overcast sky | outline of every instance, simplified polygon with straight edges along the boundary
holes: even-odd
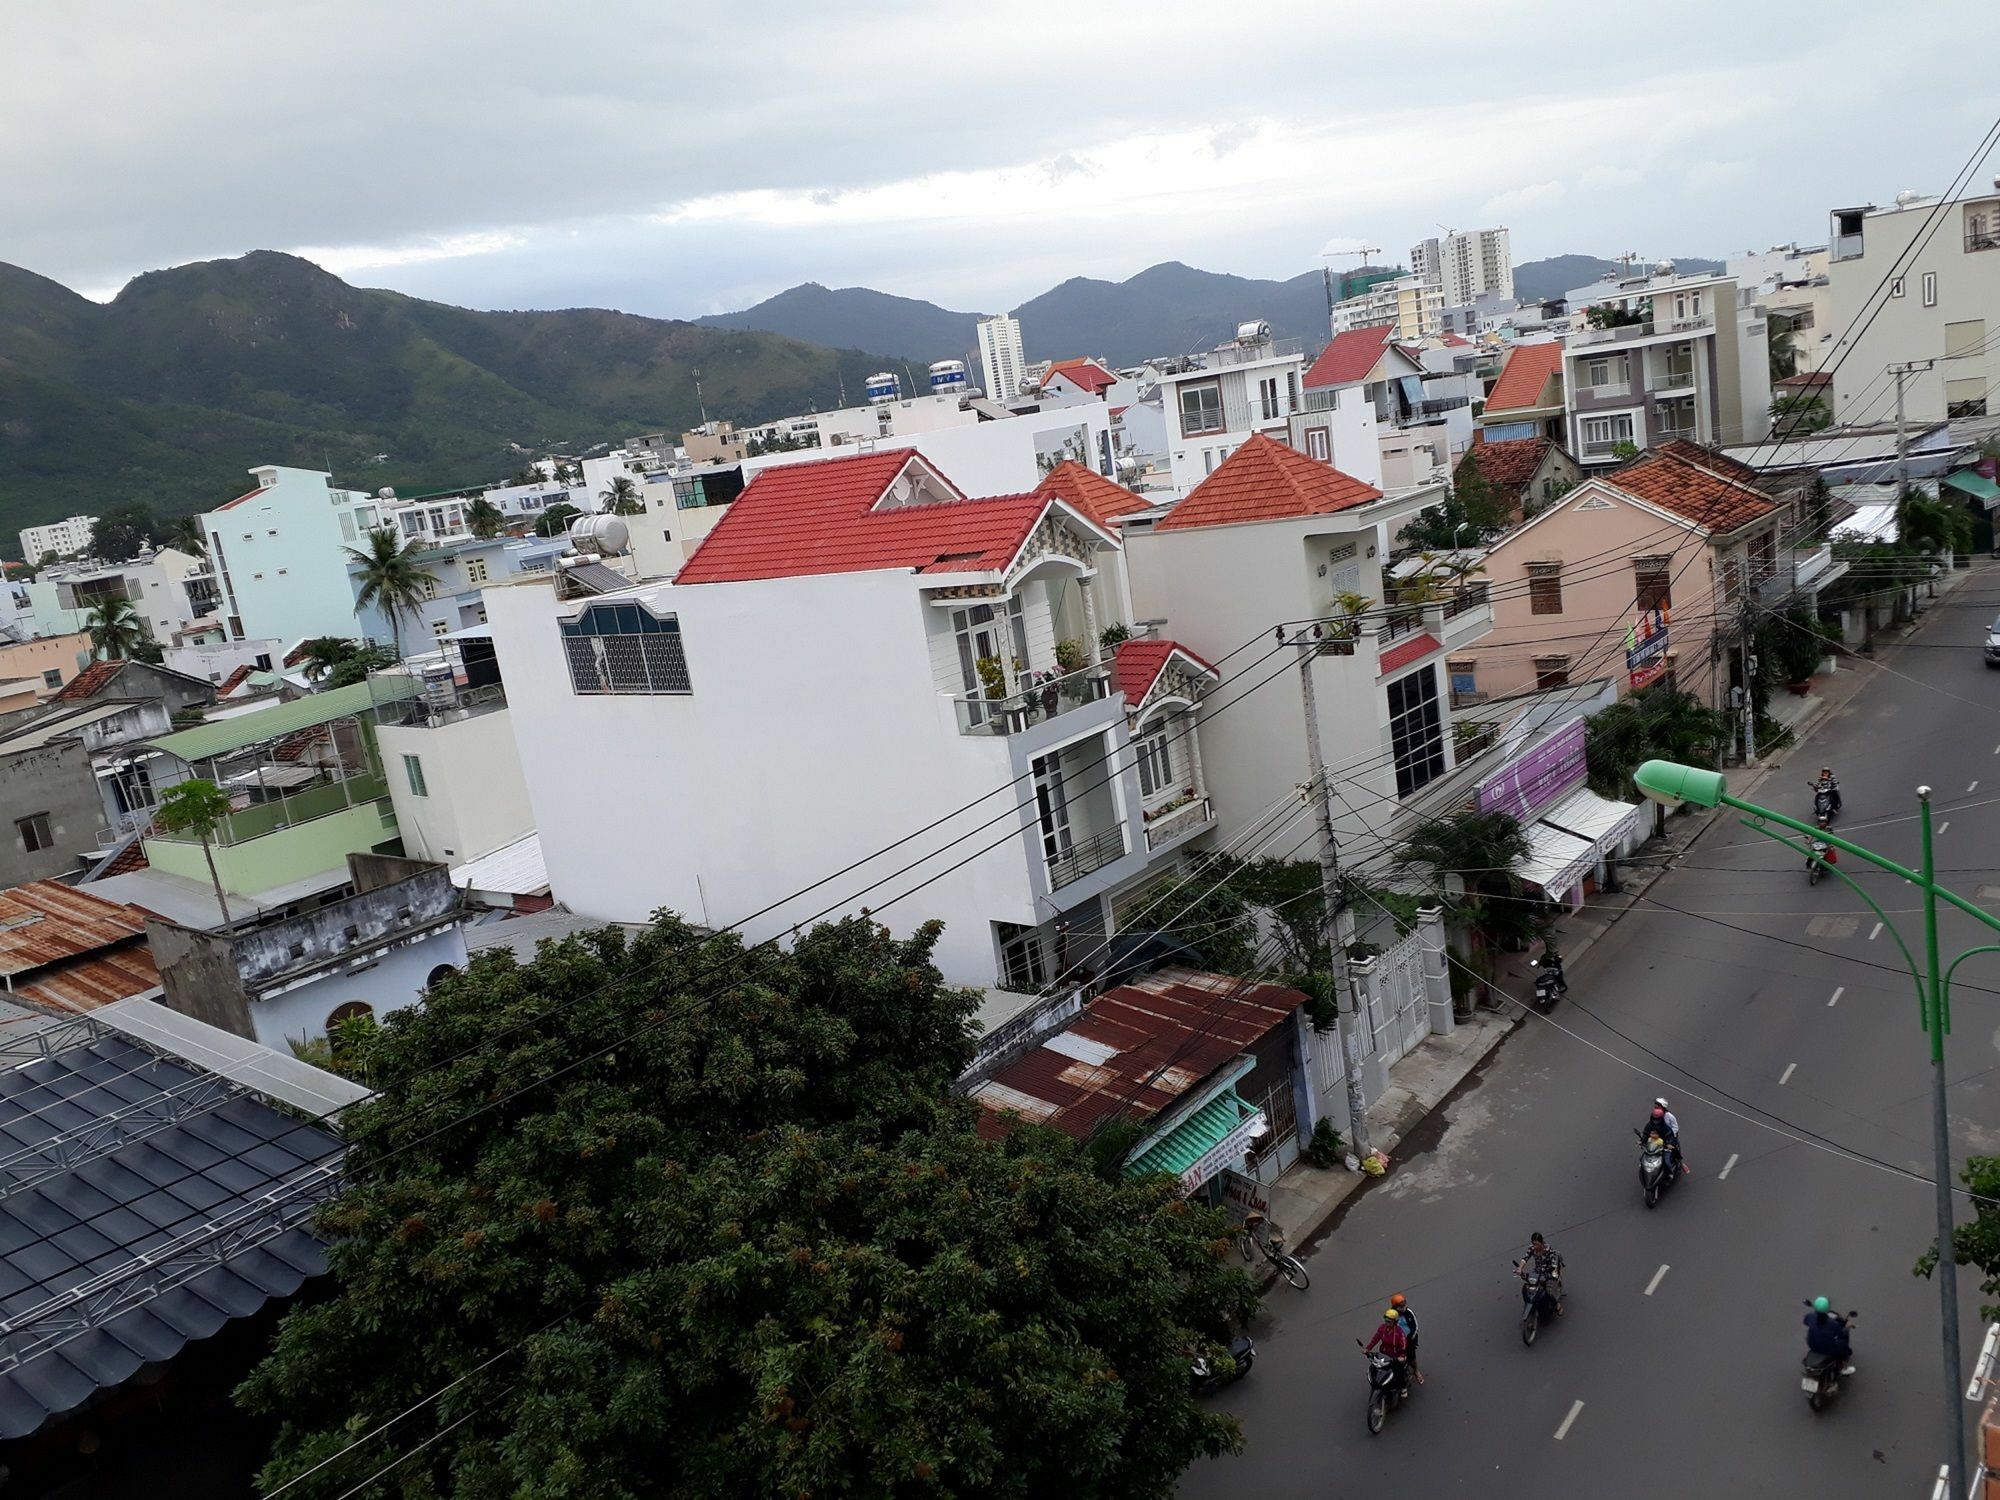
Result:
[[[352,281],[479,307],[607,306],[668,317],[736,308],[802,280],[871,286],[975,311],[1007,308],[1074,274],[1119,279],[1163,259],[1271,278],[1316,268],[1322,251],[1372,244],[1395,259],[1439,224],[1511,227],[1516,261],[1565,252],[1708,256],[1825,234],[1827,208],[1942,187],[2000,108],[2000,3],[1976,0],[1679,3],[1669,6],[1433,0],[1427,5],[1187,3],[927,4],[548,0],[5,0],[0,6],[0,256],[101,298],[144,270],[263,248],[296,250]]]

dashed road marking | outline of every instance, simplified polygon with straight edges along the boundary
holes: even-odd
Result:
[[[1652,1296],[1670,1268],[1667,1264],[1662,1264],[1656,1272],[1645,1288],[1644,1295],[1648,1297]]]
[[[1950,825],[1950,820],[1945,820],[1938,826],[1937,833],[1940,835],[1947,831]]]
[[[1781,1076],[1780,1081],[1780,1085],[1782,1086],[1788,1083],[1790,1078],[1797,1067],[1797,1062],[1789,1063]]]
[[[1577,1417],[1585,1406],[1583,1400],[1577,1398],[1553,1436],[1556,1441],[1563,1441]]]
[[[1738,1154],[1732,1153],[1718,1175],[1718,1180],[1727,1178],[1739,1158]]]
[[[1871,930],[1868,940],[1872,942],[1878,938],[1883,928],[1883,922],[1877,921]]]
[[[1827,1004],[1829,1008],[1837,1004],[1844,993],[1844,986],[1838,986],[1833,992]]]
[[[1967,793],[1969,794],[1976,791],[1980,783],[1978,779],[1974,779],[1968,784]]]

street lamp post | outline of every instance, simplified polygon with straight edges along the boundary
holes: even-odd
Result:
[[[1810,848],[1772,829],[1771,823],[1825,843],[1916,885],[1924,893],[1925,959],[1921,966],[1878,902],[1834,863],[1826,866],[1871,906],[1898,944],[1916,987],[1921,1020],[1929,1041],[1932,1070],[1933,1134],[1938,1254],[1936,1258],[1941,1305],[1946,1406],[1947,1474],[1956,1493],[1965,1449],[1951,1179],[1944,1045],[1949,1025],[1948,986],[1957,964],[1975,953],[2000,952],[2000,946],[1981,946],[1959,954],[1947,968],[1940,967],[1937,926],[1940,899],[2000,932],[2000,920],[1935,881],[1930,787],[1918,787],[1922,863],[1914,871],[1866,848],[1771,809],[1730,796],[1721,772],[1652,759],[1639,767],[1633,779],[1647,798],[1670,808],[1687,803],[1709,808],[1723,805],[1744,813],[1746,827],[1811,857]]]

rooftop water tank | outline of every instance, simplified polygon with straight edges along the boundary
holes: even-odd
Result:
[[[1271,325],[1267,321],[1259,319],[1242,322],[1237,326],[1236,341],[1241,344],[1268,343],[1272,337]]]
[[[872,374],[865,380],[865,392],[868,402],[878,405],[898,401],[900,394],[900,379],[893,371]]]
[[[579,552],[618,556],[624,552],[629,542],[629,531],[624,520],[618,516],[606,514],[592,514],[577,517],[569,523],[568,534],[572,547]]]
[[[941,360],[930,364],[928,374],[931,394],[935,396],[959,396],[966,392],[968,383],[966,365],[962,360]]]

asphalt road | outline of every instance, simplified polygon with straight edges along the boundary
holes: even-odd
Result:
[[[1841,881],[1809,886],[1797,855],[1721,818],[1652,892],[1570,969],[1570,1000],[1517,1032],[1417,1138],[1418,1151],[1360,1197],[1309,1258],[1310,1291],[1271,1290],[1254,1372],[1217,1401],[1243,1420],[1245,1452],[1192,1469],[1180,1489],[1186,1497],[1394,1496],[1794,1496],[1928,1499],[1945,1440],[1937,1288],[1910,1270],[1933,1236],[1930,1184],[1839,1155],[1812,1137],[1929,1177],[1929,1060],[1911,983],[1890,934]],[[2000,612],[2000,565],[1982,561],[1907,644],[1884,652],[1862,690],[1749,796],[1797,816],[1810,814],[1804,777],[1825,760],[1841,774],[1846,811],[1837,831],[1906,864],[1918,860],[1915,785],[1934,787],[1938,867],[1957,890],[2000,910],[2000,676],[1980,660],[1984,623]],[[1955,1156],[2000,1152],[2000,957],[1962,965],[1947,1056]],[[1394,1290],[1405,1291],[1421,1317],[1427,1385],[1373,1437],[1364,1428],[1365,1368],[1357,1348]],[[1820,1292],[1858,1311],[1855,1376],[1826,1413],[1811,1413],[1799,1385],[1803,1300]],[[1568,1313],[1529,1349],[1518,1338],[1519,1293],[1508,1263],[1539,1228],[1570,1262]],[[1659,1093],[1673,1101],[1694,1173],[1654,1212],[1639,1197],[1633,1129]],[[1911,887],[1879,871],[1861,878],[1921,956],[1923,921]],[[1978,1272],[1960,1271],[1965,1363],[1980,1347]],[[1944,954],[2000,938],[1954,912],[1940,926]]]

